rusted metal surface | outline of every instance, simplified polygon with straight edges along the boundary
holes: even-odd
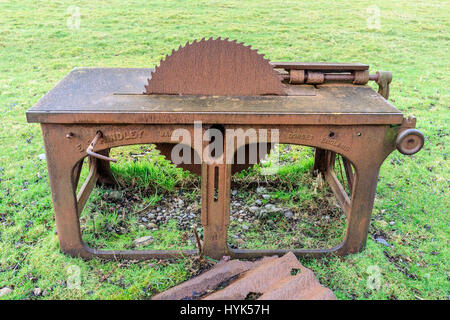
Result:
[[[191,162],[187,164],[183,163],[176,165],[181,168],[197,175],[201,175],[201,164],[194,164],[195,157],[195,153],[193,151],[191,157]],[[171,158],[172,151],[175,146],[173,143],[159,143],[155,144],[157,149],[159,150],[161,155],[163,155],[166,159],[170,160]],[[242,171],[254,165],[250,163],[239,164],[237,161],[237,151],[236,153],[234,163],[232,164],[231,173],[233,174]],[[250,150],[249,145],[245,145],[244,148],[245,159],[249,159],[249,154]],[[261,154],[258,149],[255,150],[258,150],[257,155],[257,162],[259,163],[261,159]],[[267,146],[267,150],[270,150],[271,146]],[[257,145],[256,148],[260,148]]]
[[[80,68],[74,70],[27,112],[27,121],[43,123],[92,124],[191,124],[195,121],[201,121],[206,124],[253,124],[257,125],[270,124],[330,125],[375,124],[402,124],[403,114],[368,86],[343,83],[333,83],[317,85],[316,88],[308,85],[286,85],[290,88],[309,88],[305,95],[285,96],[248,96],[244,97],[224,96],[202,96],[146,95],[140,94],[151,69],[91,68]],[[68,94],[71,98],[67,99]]]
[[[257,300],[337,300],[332,291],[322,286],[315,277],[312,271],[302,266],[293,253],[289,252],[282,257],[265,261],[254,268],[246,272],[236,280],[226,287],[203,298],[205,300],[244,300],[252,293],[258,296]]]
[[[264,258],[253,262],[237,260],[222,260],[211,269],[191,279],[153,297],[152,300],[241,300],[248,299],[252,296],[258,300],[336,300],[335,296],[331,290],[322,286],[315,277],[313,272],[301,265],[294,254],[290,252],[281,257],[273,256]]]
[[[154,296],[151,300],[173,300],[194,299],[198,299],[219,287],[220,286],[246,271],[256,267],[262,263],[276,259],[278,257],[266,257],[261,260],[253,262],[249,261],[231,260],[222,260],[209,270],[187,281],[168,290]]]
[[[98,172],[97,159],[93,158],[89,158],[90,166],[89,174],[88,175],[86,179],[86,180],[81,187],[79,192],[77,195],[77,212],[79,218],[80,216],[82,211],[97,181],[99,176]]]
[[[377,71],[376,74],[369,74],[368,65],[356,64],[328,63],[296,63],[276,62],[271,65],[278,69],[282,69],[288,73],[280,72],[280,77],[285,81],[291,84],[321,84],[329,82],[350,82],[357,85],[364,85],[368,83],[368,81],[375,81],[379,87],[378,93],[386,99],[388,99],[389,93],[389,85],[392,80],[392,73],[388,71]]]
[[[403,154],[408,155],[414,154],[418,152],[423,147],[425,139],[424,135],[419,131],[415,129],[408,129],[403,131],[399,134],[397,138],[396,143],[397,150]]]
[[[405,119],[402,113],[380,95],[388,95],[388,85],[392,76],[388,73],[379,73],[377,80],[383,88],[379,94],[366,85],[368,66],[356,64],[321,64],[283,63],[269,64],[248,48],[225,41],[214,40],[188,46],[192,49],[180,50],[184,60],[175,57],[172,62],[178,73],[170,78],[171,71],[163,65],[153,76],[161,75],[161,79],[149,83],[148,92],[165,92],[155,88],[165,88],[164,79],[169,78],[175,82],[171,88],[188,88],[177,93],[197,92],[199,82],[206,85],[210,76],[215,80],[222,74],[229,80],[230,74],[225,65],[237,72],[234,66],[241,66],[237,80],[249,74],[238,60],[226,63],[227,59],[216,56],[224,44],[229,52],[248,61],[257,75],[267,69],[265,89],[251,96],[215,96],[226,92],[235,93],[236,86],[232,81],[220,86],[217,92],[207,85],[207,95],[183,95],[141,94],[152,69],[124,69],[82,68],[74,70],[27,112],[28,122],[41,122],[56,222],[61,251],[88,259],[95,256],[107,259],[142,259],[167,258],[196,254],[196,250],[185,251],[177,250],[97,250],[86,246],[82,240],[78,217],[90,192],[96,183],[115,183],[110,171],[109,152],[111,148],[127,145],[154,143],[167,157],[174,143],[171,137],[176,129],[184,129],[191,134],[193,154],[201,155],[209,145],[202,138],[205,131],[213,125],[220,125],[224,132],[228,129],[256,129],[279,130],[279,143],[310,146],[316,149],[314,169],[326,178],[347,216],[347,228],[344,241],[332,248],[273,250],[252,250],[230,249],[225,241],[229,222],[231,173],[246,167],[204,161],[198,164],[186,165],[185,168],[202,175],[202,223],[204,227],[204,255],[219,259],[225,255],[234,258],[249,258],[284,254],[291,251],[298,256],[319,256],[333,252],[339,255],[358,252],[364,248],[371,216],[379,169],[385,158],[396,149],[406,154],[416,153],[423,145],[424,137],[415,130],[415,119]],[[348,73],[352,78],[350,83],[334,82],[313,85],[303,84],[290,84],[280,78],[274,85],[274,68],[317,72],[316,79]],[[345,171],[351,191],[348,195],[334,172],[337,153],[343,157]],[[82,162],[87,156],[90,160],[91,172],[77,200],[76,193]],[[209,61],[221,61],[220,71],[207,69],[201,78],[201,68],[195,69],[194,57],[202,57]],[[255,85],[240,81],[240,94],[256,92]],[[195,136],[193,123],[200,120],[204,124],[200,136]],[[196,82],[190,87],[189,82],[177,83],[195,71]],[[245,142],[231,148],[225,147],[226,152],[236,154],[237,149],[248,147]],[[179,76],[182,61],[189,62],[186,74]],[[268,92],[277,93],[280,85],[284,95],[262,96]],[[270,138],[258,136],[258,142],[271,143]],[[199,52],[204,44],[206,54]]]
[[[285,95],[283,87],[277,74],[273,69],[268,60],[248,46],[226,39],[211,39],[205,40],[204,38],[197,42],[189,43],[168,55],[155,69],[145,88],[147,94],[205,95],[242,96],[273,95]]]
[[[388,99],[389,95],[389,84],[391,83],[392,79],[392,73],[388,71],[377,71],[377,76],[375,80],[379,86],[379,88],[378,93],[386,99]]]
[[[97,143],[103,136],[102,132],[100,131],[99,130],[96,134],[96,135],[89,146],[86,150],[86,152],[89,156],[102,160],[106,161],[117,162],[117,160],[101,154],[94,152],[93,150],[95,147]]]
[[[328,73],[300,70],[294,69],[289,71],[289,73],[280,73],[280,77],[284,80],[292,84],[321,84],[327,82],[350,82],[356,84],[367,84],[369,80],[377,81],[378,75],[375,74],[371,75],[366,71],[359,71],[351,73]]]

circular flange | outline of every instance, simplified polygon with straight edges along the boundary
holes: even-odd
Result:
[[[406,155],[411,155],[416,153],[421,150],[424,144],[425,138],[423,134],[419,130],[413,129],[408,129],[401,132],[398,136],[396,142],[396,147],[399,152]]]

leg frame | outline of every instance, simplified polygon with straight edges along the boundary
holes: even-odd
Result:
[[[347,230],[344,241],[335,247],[327,249],[249,250],[228,248],[226,240],[230,209],[230,185],[232,170],[231,164],[201,163],[202,183],[202,223],[204,227],[204,241],[203,248],[205,255],[218,259],[225,255],[235,258],[252,258],[270,255],[279,255],[291,251],[298,256],[319,256],[332,253],[343,255],[361,251],[365,245],[376,188],[379,169],[385,157],[395,148],[394,141],[384,137],[395,137],[388,126],[378,126],[369,130],[362,126],[357,127],[345,126],[338,127],[280,126],[280,143],[289,143],[312,146],[316,148],[314,171],[323,174],[347,216]],[[126,142],[114,140],[114,133],[120,128],[112,125],[69,125],[42,124],[56,223],[61,250],[65,253],[86,258],[98,257],[106,259],[139,259],[172,258],[197,254],[197,250],[98,250],[88,247],[82,240],[80,228],[79,217],[89,195],[96,183],[115,184],[108,162],[90,157],[90,172],[77,197],[76,192],[86,145],[100,128],[106,137],[96,151],[108,156],[110,148],[128,144],[155,143],[170,143],[167,132],[169,126],[140,125],[120,126],[121,130],[133,138]],[[350,198],[334,172],[336,153],[343,154],[343,165],[351,193]],[[342,141],[330,142],[327,137],[331,128],[335,133],[334,138]],[[70,143],[64,140],[69,130],[75,133]],[[202,152],[204,147],[200,142],[197,153]]]

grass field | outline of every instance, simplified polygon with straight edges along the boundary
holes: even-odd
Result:
[[[84,261],[66,256],[59,251],[45,161],[38,157],[44,150],[39,125],[26,123],[25,112],[74,67],[153,67],[167,53],[190,40],[206,37],[228,37],[250,44],[273,61],[314,61],[359,62],[370,64],[372,71],[389,70],[394,73],[390,101],[407,115],[415,115],[418,119],[417,126],[428,139],[421,153],[409,157],[393,152],[382,166],[367,247],[362,253],[339,258],[301,259],[302,263],[314,271],[321,283],[331,288],[339,299],[449,299],[449,164],[448,157],[450,106],[448,83],[449,61],[450,3],[446,1],[339,1],[127,1],[0,1],[0,288],[9,287],[12,293],[0,299],[145,299],[188,278],[198,268],[192,260],[129,262]],[[82,218],[86,242],[102,247],[128,247],[135,238],[150,234],[159,240],[155,248],[180,246],[193,247],[191,229],[178,230],[176,221],[170,221],[157,231],[140,227],[139,217],[132,214],[146,206],[157,205],[166,198],[180,194],[196,203],[199,180],[161,160],[142,159],[134,162],[133,153],[143,152],[138,146],[114,151],[123,159],[113,169],[115,176],[130,187],[119,192],[139,194],[138,200],[121,211],[107,205],[112,190],[96,189]],[[308,210],[318,198],[313,191],[315,181],[310,176],[311,152],[295,148],[284,153],[288,164],[273,180],[292,182],[266,191],[300,216],[294,231],[283,217],[269,215],[243,233],[240,223],[232,222],[231,233],[245,238],[245,246],[256,247],[279,239],[278,246],[301,242],[305,244],[330,243],[344,227],[337,211],[331,217],[331,227],[323,233],[321,216],[309,217]],[[241,186],[259,178],[258,167],[234,178]],[[250,188],[238,200],[249,205],[259,194]],[[373,239],[381,234],[390,247]],[[276,222],[275,227],[266,227],[269,220]],[[320,237],[310,233],[314,225]],[[128,232],[112,232],[117,227]],[[318,193],[327,196],[326,187]],[[73,286],[79,277],[81,286]]]

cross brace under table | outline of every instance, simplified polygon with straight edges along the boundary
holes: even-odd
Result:
[[[207,145],[201,138],[206,130],[212,126],[219,127],[225,132],[229,129],[255,130],[266,129],[269,134],[258,134],[259,141],[271,142],[271,132],[278,131],[278,143],[310,146],[316,149],[314,169],[325,177],[347,217],[347,228],[344,241],[333,248],[305,250],[292,248],[287,250],[234,250],[227,246],[226,237],[230,214],[230,185],[232,173],[241,169],[238,165],[223,163],[180,164],[184,168],[202,175],[202,200],[201,221],[204,227],[203,253],[216,259],[226,255],[237,258],[248,258],[279,254],[290,251],[299,256],[307,255],[316,256],[333,252],[339,255],[358,252],[365,246],[380,167],[384,160],[396,147],[404,153],[416,153],[423,144],[423,138],[415,128],[415,118],[405,119],[401,112],[368,86],[338,83],[304,86],[302,93],[292,96],[217,97],[205,96],[141,95],[142,85],[150,73],[150,69],[114,69],[80,68],[74,70],[32,108],[27,113],[28,122],[41,122],[60,247],[63,252],[84,258],[99,257],[109,259],[140,259],[169,258],[197,253],[197,251],[135,250],[106,251],[90,248],[82,241],[79,216],[96,182],[115,183],[110,171],[109,150],[117,146],[155,143],[163,154],[169,154],[174,142],[170,137],[175,129],[186,129],[190,134],[194,153],[202,154]],[[347,194],[334,171],[337,153],[342,156],[344,169],[351,192]],[[87,179],[76,196],[81,167],[85,157],[89,157],[90,171]],[[234,153],[248,142],[236,139],[232,147],[225,146],[225,153]],[[201,135],[196,134],[195,121],[202,121]],[[418,148],[416,137],[422,137]]]

